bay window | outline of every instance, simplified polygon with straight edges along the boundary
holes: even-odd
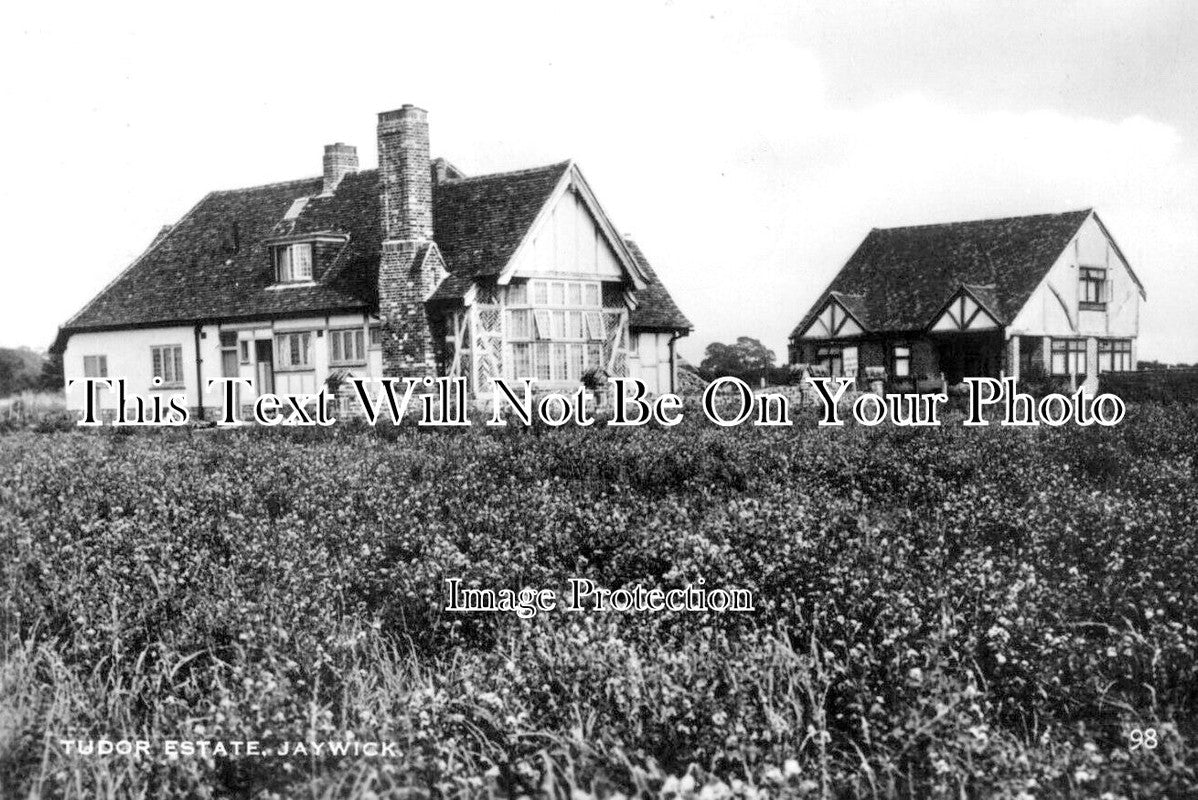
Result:
[[[599,281],[533,279],[529,281],[513,283],[506,288],[505,337],[509,344],[508,373],[513,380],[531,376],[539,381],[576,382],[590,368],[601,367],[605,329],[602,311],[602,290]]]

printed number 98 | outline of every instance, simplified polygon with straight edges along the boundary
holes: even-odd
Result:
[[[1129,732],[1130,745],[1129,749],[1134,751],[1142,747],[1149,750],[1154,749],[1158,746],[1158,739],[1156,730],[1153,728],[1142,729],[1136,728]]]

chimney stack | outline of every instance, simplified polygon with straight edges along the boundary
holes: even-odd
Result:
[[[408,104],[397,110],[379,113],[378,122],[378,148],[383,240],[406,240],[429,241],[433,236],[432,182],[427,111]]]
[[[433,238],[433,182],[430,158],[427,112],[412,105],[404,105],[401,109],[380,113],[378,119],[379,201],[382,239],[378,277],[378,302],[382,333],[382,354],[384,377],[434,377],[437,373],[435,341],[425,303],[435,287],[436,271],[433,263],[441,263]]]
[[[356,147],[339,142],[325,146],[323,160],[323,181],[322,196],[330,196],[335,192],[342,179],[347,175],[358,171],[358,159]]]

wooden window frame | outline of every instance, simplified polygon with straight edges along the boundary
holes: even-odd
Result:
[[[108,378],[107,359],[106,354],[98,354],[96,355],[87,355],[83,356],[83,378]],[[96,369],[89,369],[89,360],[93,360],[93,364]]]
[[[912,365],[913,347],[908,343],[897,343],[891,346],[891,374],[894,379],[910,379],[912,375]],[[899,373],[899,363],[905,363],[906,371],[902,374]],[[905,355],[900,355],[899,350],[906,350]]]
[[[1099,373],[1108,372],[1125,372],[1132,371],[1132,360],[1133,344],[1131,339],[1099,339],[1097,343],[1097,360]]]
[[[314,363],[312,341],[312,330],[304,331],[285,331],[275,332],[273,348],[274,370],[278,372],[302,372],[314,370]],[[308,337],[306,350],[307,360],[304,364],[287,363],[284,359],[284,353],[290,354],[291,347],[283,348],[282,341],[291,337],[304,337]]]
[[[1077,338],[1051,338],[1050,343],[1050,373],[1054,376],[1067,377],[1073,375],[1088,375],[1087,339]],[[1064,358],[1063,370],[1058,370],[1056,362],[1059,355]]]
[[[277,246],[272,249],[273,253],[276,283],[283,284],[310,283],[314,281],[315,267],[315,253],[314,242],[296,242]],[[307,275],[297,277],[295,273],[295,252],[307,251]],[[283,256],[285,252],[287,255],[285,268]]]
[[[1079,270],[1079,310],[1105,310],[1109,292],[1107,269],[1102,267],[1091,267],[1081,266]]]
[[[821,366],[826,364],[830,377],[842,377],[844,372],[843,357],[844,346],[836,344],[824,344],[816,346],[816,356],[814,363]]]
[[[329,329],[328,341],[330,365],[345,366],[364,365],[367,359],[366,330],[360,326],[333,328]],[[347,335],[357,351],[352,358],[345,358],[345,343]],[[338,344],[340,345],[341,357],[337,357]]]
[[[153,388],[182,388],[185,383],[181,344],[151,345],[151,370],[152,378],[161,379],[161,383]]]
[[[525,377],[536,378],[539,382],[553,384],[577,382],[588,368],[602,367],[602,343],[605,332],[602,312],[603,282],[598,280],[549,279],[533,278],[516,288],[515,284],[509,286],[505,295],[505,340],[510,347],[511,361],[510,376],[517,379]],[[528,375],[520,375],[516,365],[518,351],[522,362],[526,352]],[[527,328],[514,317],[527,315]]]

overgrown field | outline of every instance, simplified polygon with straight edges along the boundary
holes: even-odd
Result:
[[[343,429],[304,437],[280,431],[17,434],[0,438],[0,797],[355,797],[474,794],[586,796],[580,793],[885,797],[1185,797],[1198,792],[1198,408],[1138,407],[1115,429],[919,429],[818,429],[807,419],[791,430],[721,429],[696,421],[675,429],[357,433]],[[450,614],[442,611],[444,578],[490,588],[561,587],[574,575],[611,587],[705,585],[752,589],[755,613],[628,613]],[[398,742],[398,758],[169,758],[157,751],[165,739],[321,740],[347,737]],[[148,738],[157,750],[140,758],[67,756],[59,739]],[[1150,728],[1159,746],[1130,750],[1130,734]]]

